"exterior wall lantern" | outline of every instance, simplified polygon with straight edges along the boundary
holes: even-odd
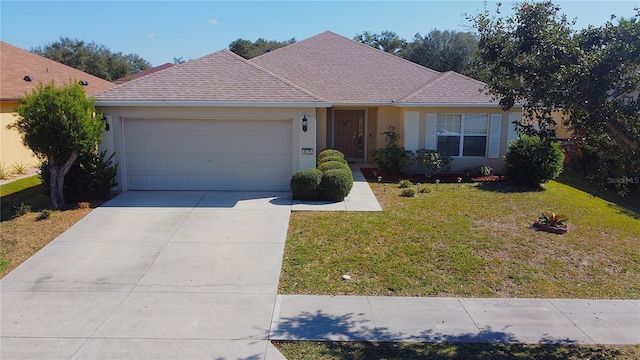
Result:
[[[302,119],[302,128],[303,132],[307,132],[308,128],[308,118],[307,120],[306,115],[304,115]]]
[[[107,117],[105,116],[103,116],[101,120],[105,123],[105,131],[109,131],[110,130],[110,126],[108,122],[107,121]]]

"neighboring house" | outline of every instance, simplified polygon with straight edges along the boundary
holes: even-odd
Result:
[[[74,81],[82,81],[85,86],[85,90],[88,95],[113,87],[114,84],[81,71],[0,41],[0,75],[1,79],[0,90],[0,121],[0,166],[10,167],[17,164],[36,165],[39,161],[30,149],[23,145],[21,135],[15,129],[7,129],[7,125],[12,124],[16,119],[15,109],[18,104],[17,99],[37,88],[40,83],[49,84],[52,80],[57,86]]]
[[[333,33],[327,32],[247,60],[225,50],[134,80],[96,95],[99,107],[107,116],[111,129],[101,147],[115,152],[120,165],[120,190],[169,190],[206,189],[287,190],[291,175],[297,170],[314,167],[317,153],[327,147],[337,148],[353,161],[370,161],[369,151],[385,146],[385,136],[381,134],[393,126],[400,135],[401,145],[410,150],[425,148],[447,151],[454,156],[453,170],[486,165],[501,170],[508,141],[516,137],[511,121],[520,119],[521,113],[503,113],[498,103],[483,91],[485,84],[453,72],[440,73]]]
[[[175,66],[173,63],[165,63],[165,64],[147,69],[118,79],[113,82],[116,84],[121,84],[141,77],[146,76],[159,71]]]

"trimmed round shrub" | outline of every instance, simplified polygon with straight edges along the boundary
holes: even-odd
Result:
[[[344,154],[338,150],[329,148],[327,148],[319,153],[317,157],[317,161],[320,162],[321,162],[322,159],[328,156],[338,156],[342,158],[344,158]]]
[[[324,172],[328,170],[339,169],[345,169],[351,172],[351,170],[348,165],[342,162],[336,161],[328,161],[322,163],[318,165],[318,170]]]
[[[292,177],[290,181],[290,187],[293,194],[293,199],[300,200],[310,200],[318,197],[320,190],[320,186],[323,175],[322,171],[314,168],[297,171]]]
[[[331,161],[340,162],[348,165],[348,161],[342,157],[338,156],[325,156],[327,157],[323,157],[322,159],[318,161],[318,165],[319,165],[323,163]]]
[[[535,187],[554,179],[562,173],[563,167],[564,155],[557,142],[535,136],[522,136],[510,144],[505,159],[505,173],[508,179],[518,184]]]
[[[350,171],[343,169],[332,169],[324,172],[322,177],[321,186],[321,199],[331,201],[342,201],[349,193],[353,185],[353,177]]]

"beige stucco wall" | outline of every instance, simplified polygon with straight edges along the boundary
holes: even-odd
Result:
[[[16,164],[21,164],[36,165],[40,162],[30,149],[23,145],[21,135],[14,129],[7,129],[7,125],[14,123],[16,119],[16,115],[14,110],[18,102],[5,102],[3,101],[0,106],[0,165],[9,168]]]
[[[208,107],[166,107],[162,106],[136,107],[105,107],[97,106],[97,110],[102,112],[108,119],[111,131],[103,133],[104,140],[100,145],[100,150],[115,151],[114,162],[125,164],[124,154],[123,123],[126,119],[154,119],[189,120],[214,119],[227,120],[233,119],[246,120],[270,120],[291,120],[293,130],[291,135],[293,152],[292,157],[292,166],[293,172],[303,169],[317,166],[315,161],[318,148],[316,142],[319,136],[316,131],[317,125],[316,121],[318,116],[322,117],[322,112],[316,112],[316,108],[294,108]],[[304,115],[309,119],[309,127],[307,132],[302,132],[301,122]],[[314,155],[301,155],[301,148],[314,148]],[[122,188],[122,184],[126,184],[121,171],[118,177],[119,187],[115,190],[127,190]]]

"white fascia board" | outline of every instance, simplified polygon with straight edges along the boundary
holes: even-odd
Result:
[[[392,101],[388,101],[390,102],[332,102],[331,105],[333,107],[347,107],[345,106],[354,107],[367,107],[386,106],[390,106],[396,104]]]
[[[302,108],[310,108],[308,107],[320,108],[331,107],[332,104],[328,102],[259,102],[237,101],[178,101],[168,100],[170,101],[154,100],[150,101],[146,100],[96,100],[95,106],[106,107],[129,107],[150,106],[173,107],[269,107]]]
[[[479,107],[485,107],[500,108],[501,106],[497,103],[394,103],[392,104],[398,107],[417,108],[424,108],[447,107],[460,107],[464,108]]]

